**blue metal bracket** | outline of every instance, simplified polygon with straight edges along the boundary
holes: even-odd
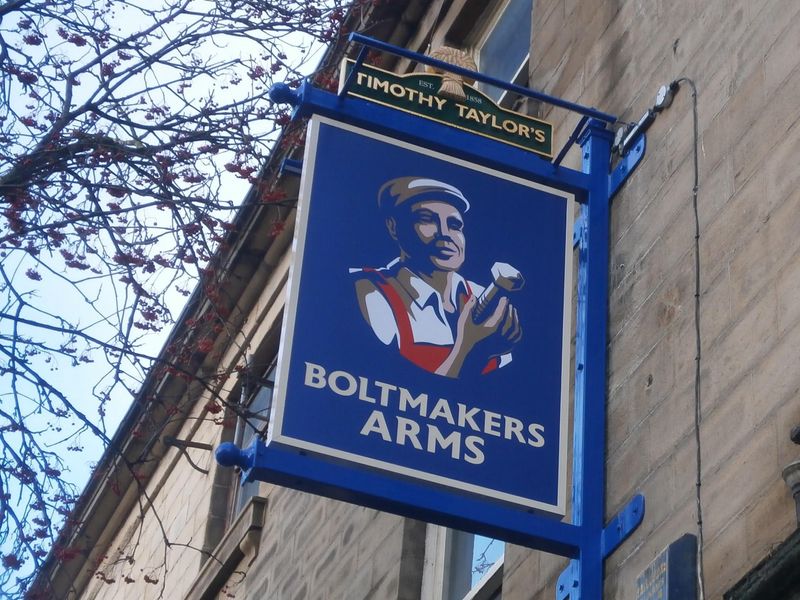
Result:
[[[573,558],[565,570],[558,577],[556,589],[556,600],[565,600],[570,599],[578,592],[580,585],[580,560]]]
[[[582,206],[572,234],[578,257],[573,428],[572,513],[569,523],[500,504],[490,504],[467,495],[456,498],[449,492],[409,480],[393,479],[389,484],[383,475],[346,464],[322,463],[320,457],[257,441],[245,451],[225,444],[217,452],[219,463],[242,467],[246,480],[262,480],[429,521],[474,532],[567,557],[571,563],[558,579],[556,600],[599,600],[603,595],[603,561],[640,525],[644,515],[644,498],[639,494],[606,525],[605,520],[605,481],[609,223],[610,201],[645,155],[645,136],[638,137],[610,174],[612,134],[607,125],[617,120],[611,115],[449,65],[425,56],[353,33],[351,41],[364,45],[358,59],[363,60],[366,46],[429,64],[576,112],[583,116],[554,163],[534,159],[525,151],[417,117],[344,94],[337,95],[314,88],[307,81],[296,91],[284,85],[275,86],[269,95],[274,102],[292,104],[295,118],[317,114],[404,140],[469,161],[573,192]],[[582,170],[569,169],[559,164],[571,146],[578,143],[584,160]],[[286,163],[286,170],[297,169],[298,164]]]
[[[351,33],[348,40],[379,51],[386,52],[419,63],[431,66],[511,92],[515,94],[530,98],[569,110],[591,118],[613,124],[618,120],[616,116],[607,113],[534,90],[514,84],[474,71],[445,62],[425,55],[402,48],[356,33]]]
[[[387,475],[342,463],[322,462],[313,455],[298,452],[273,443],[266,445],[257,440],[248,448],[240,449],[231,443],[223,443],[216,450],[217,461],[224,466],[236,466],[242,469],[243,481],[266,481],[290,488],[312,493],[458,529],[475,532],[490,537],[568,557],[577,557],[580,550],[582,537],[585,533],[580,527],[559,521],[551,517],[500,503],[488,503],[480,499],[467,496],[454,497],[452,493],[408,479],[396,478],[387,479]]]
[[[367,54],[367,46],[363,46],[361,49],[351,70],[339,93],[339,96],[345,96],[355,80],[357,74],[360,69]]]
[[[609,176],[609,189],[608,196],[610,202],[622,186],[640,163],[644,156],[646,149],[646,137],[643,132],[633,143],[630,151],[623,156]],[[582,211],[576,218],[573,228],[573,246],[577,247],[581,241],[582,237],[585,233],[586,223],[585,215]],[[567,149],[575,141],[571,138],[558,157],[565,153]],[[573,135],[582,131],[583,126],[579,124]]]
[[[600,543],[600,552],[602,557],[606,558],[624,542],[642,522],[645,512],[645,497],[637,493],[631,500],[608,524],[602,532]],[[581,559],[572,559],[569,564],[559,576],[556,588],[556,600],[576,600],[581,598]]]
[[[642,522],[645,512],[645,500],[643,495],[637,493],[629,502],[607,525],[602,534],[601,541],[601,552],[604,557],[608,556],[618,548]]]
[[[578,247],[583,241],[586,231],[586,221],[585,216],[582,211],[577,217],[573,225],[573,248]]]
[[[609,199],[613,198],[619,189],[625,182],[639,164],[644,156],[646,148],[646,138],[643,132],[633,143],[630,150],[621,158],[609,179]]]
[[[525,150],[442,124],[425,120],[413,115],[357,98],[343,97],[315,88],[306,82],[296,91],[283,84],[276,84],[269,93],[272,101],[290,104],[295,108],[293,118],[302,118],[315,114],[332,118],[359,127],[363,127],[384,135],[413,143],[424,138],[425,146],[432,150],[451,154],[456,153],[460,158],[523,177],[534,178],[546,185],[553,185],[575,193],[577,202],[585,202],[590,179],[587,173],[552,164]],[[606,183],[608,178],[606,165],[604,173]]]
[[[553,165],[560,165],[563,160],[570,149],[579,138],[583,131],[588,121],[588,117],[584,115],[580,120],[559,153],[553,161]]]

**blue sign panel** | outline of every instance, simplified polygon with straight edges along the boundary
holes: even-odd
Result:
[[[309,127],[271,425],[268,443],[318,455],[454,491],[559,515],[565,513],[573,202],[572,194],[315,115]]]

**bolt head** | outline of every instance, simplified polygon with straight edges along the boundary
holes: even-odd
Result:
[[[621,147],[627,133],[627,127],[628,126],[624,125],[616,130],[613,144],[615,148]]]
[[[518,270],[512,266],[506,263],[496,262],[492,267],[491,271],[494,283],[497,286],[508,291],[515,291],[521,289],[525,282],[524,278]]]

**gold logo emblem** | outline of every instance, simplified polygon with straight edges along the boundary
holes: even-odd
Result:
[[[466,99],[466,95],[463,89],[463,85],[471,85],[475,83],[475,79],[465,79],[464,77],[430,66],[426,66],[426,73],[442,74],[442,83],[438,93],[440,95],[462,101]],[[477,71],[477,65],[471,55],[464,51],[451,47],[443,46],[429,53],[429,57],[460,67],[474,71]]]

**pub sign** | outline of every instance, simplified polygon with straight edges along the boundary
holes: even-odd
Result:
[[[388,486],[393,478],[408,478],[431,486],[556,515],[565,513],[571,303],[573,194],[320,116],[313,116],[309,124],[270,431],[268,443],[386,474]]]

